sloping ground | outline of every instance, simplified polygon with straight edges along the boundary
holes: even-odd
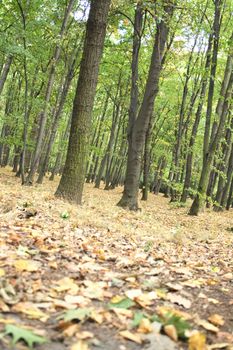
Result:
[[[188,208],[175,209],[170,206],[167,199],[150,195],[148,203],[142,203],[142,211],[138,213],[131,213],[115,206],[121,195],[122,188],[112,191],[96,190],[91,184],[85,187],[84,203],[83,207],[76,207],[54,198],[53,194],[57,185],[46,180],[44,186],[22,187],[9,169],[0,171],[0,326],[3,334],[0,349],[11,349],[12,337],[22,338],[37,349],[44,350],[122,349],[154,349],[159,350],[182,349],[199,350],[224,348],[233,350],[233,262],[232,258],[233,238],[233,211],[218,213],[206,212],[197,218],[186,215]],[[29,349],[23,341],[18,341],[12,349]],[[24,326],[33,333],[24,332]],[[40,336],[35,338],[34,333]]]

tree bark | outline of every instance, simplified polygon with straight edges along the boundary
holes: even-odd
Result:
[[[111,0],[92,0],[87,26],[85,41],[79,77],[74,100],[72,116],[71,129],[67,154],[64,170],[55,196],[58,196],[81,205],[83,189],[85,180],[86,165],[89,148],[89,142],[91,122],[91,118],[98,78],[99,67],[104,45],[105,36],[106,32],[107,18]]]
[[[46,124],[48,116],[48,108],[49,104],[55,79],[56,65],[60,57],[61,51],[61,43],[67,27],[69,16],[73,6],[75,0],[69,0],[64,16],[60,32],[59,34],[60,38],[60,43],[56,45],[54,52],[51,69],[50,70],[48,81],[46,89],[45,100],[44,107],[40,114],[40,119],[39,128],[35,150],[33,156],[31,167],[27,178],[25,182],[26,185],[30,185],[33,184],[34,178],[35,173],[36,173],[40,158],[42,147],[45,131]]]
[[[6,59],[6,61],[3,67],[0,78],[0,95],[1,95],[3,88],[9,72],[10,71],[10,67],[11,65],[13,60],[13,56],[11,55],[9,55]]]
[[[137,118],[134,122],[130,131],[128,150],[127,166],[125,183],[123,195],[118,204],[119,206],[127,208],[131,210],[138,210],[138,196],[142,156],[143,146],[144,146],[146,134],[151,116],[153,112],[155,99],[159,90],[159,81],[165,44],[167,40],[169,29],[169,20],[173,12],[173,3],[169,1],[167,5],[164,6],[164,11],[166,19],[163,18],[157,25],[157,29],[156,33],[151,61],[143,99]]]
[[[218,127],[216,131],[215,135],[213,139],[209,145],[207,152],[204,159],[202,168],[201,175],[198,187],[198,192],[194,200],[189,213],[191,215],[197,215],[204,207],[205,202],[206,198],[206,193],[208,185],[208,181],[215,152],[218,146],[224,129],[224,125],[229,111],[230,98],[232,97],[232,92],[233,74],[232,70],[233,64],[233,56],[230,47],[230,52],[228,56],[223,80],[220,94],[217,107],[216,108],[216,113],[219,119]],[[223,89],[226,83],[226,79],[228,80],[227,89]],[[228,73],[230,69],[231,75],[229,79],[229,74]],[[221,103],[221,109],[219,106]]]

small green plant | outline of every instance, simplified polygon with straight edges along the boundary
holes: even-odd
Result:
[[[68,212],[66,211],[65,211],[61,213],[60,217],[63,219],[68,219],[70,216]]]
[[[144,248],[144,252],[148,252],[153,248],[154,242],[150,240],[151,241],[147,241]]]

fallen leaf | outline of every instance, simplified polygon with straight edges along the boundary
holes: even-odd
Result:
[[[153,330],[150,320],[146,318],[142,318],[142,319],[139,325],[138,332],[141,333],[147,334],[148,333],[152,332]]]
[[[19,259],[21,260],[16,260],[13,265],[19,271],[24,271],[33,272],[38,271],[41,267],[41,263],[40,263],[36,261],[31,260],[27,260]]]
[[[130,340],[136,343],[140,344],[142,343],[142,339],[140,335],[138,334],[133,333],[127,330],[123,331],[122,330],[119,334],[126,339]]]
[[[172,340],[177,341],[178,339],[178,335],[176,329],[174,325],[167,325],[165,326],[164,327],[164,331]]]
[[[45,322],[48,320],[49,316],[40,310],[37,306],[32,303],[28,302],[21,302],[17,304],[16,304],[12,307],[12,311],[22,313],[26,315],[30,318],[33,319],[38,319],[44,322]]]
[[[5,274],[5,270],[1,268],[0,269],[0,277],[3,277]]]
[[[87,343],[82,340],[79,340],[77,343],[73,344],[70,348],[70,350],[88,350],[89,348]]]
[[[168,293],[167,296],[168,300],[172,302],[173,303],[180,305],[187,309],[189,309],[191,306],[191,301],[189,299],[182,297],[182,296],[175,293]]]
[[[72,278],[64,277],[66,278],[64,278],[60,280],[55,282],[55,284],[58,286],[53,287],[53,289],[59,292],[68,291],[69,289],[69,291],[72,295],[76,295],[79,290],[79,288],[77,284],[76,284]]]
[[[209,350],[222,349],[227,348],[231,345],[228,343],[220,343],[216,344],[210,345],[206,348]]]
[[[138,297],[142,295],[142,291],[139,289],[131,289],[133,290],[129,290],[125,292],[125,294],[128,298],[133,300]]]
[[[188,346],[189,344],[188,350],[205,350],[207,349],[206,344],[206,337],[203,333],[197,332],[191,336],[188,341]]]
[[[212,332],[215,333],[219,332],[219,329],[217,327],[205,320],[201,319],[202,320],[198,320],[197,323],[200,327],[201,326],[207,330]]]
[[[94,338],[94,334],[88,331],[85,331],[81,332],[77,332],[75,335],[78,339],[83,340]]]
[[[212,323],[212,324],[216,326],[220,326],[224,325],[225,321],[224,322],[223,316],[222,316],[218,314],[215,314],[211,315],[208,319],[208,321]]]

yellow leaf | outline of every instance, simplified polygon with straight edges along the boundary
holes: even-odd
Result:
[[[198,332],[194,334],[189,338],[189,343],[188,341],[189,346],[188,349],[191,350],[206,350],[206,336],[203,334],[199,332]]]
[[[122,301],[124,298],[125,297],[117,295],[115,296],[111,299],[111,303],[116,304]]]
[[[41,265],[40,263],[32,260],[27,260],[19,259],[21,260],[16,260],[14,263],[14,267],[19,271],[23,271],[34,272],[39,270]]]
[[[4,276],[5,274],[5,270],[1,268],[0,269],[0,277]]]
[[[72,295],[78,294],[77,293],[79,289],[78,285],[75,283],[73,279],[66,277],[56,282],[57,286],[53,288],[55,290],[59,292],[61,292],[69,290]]]

